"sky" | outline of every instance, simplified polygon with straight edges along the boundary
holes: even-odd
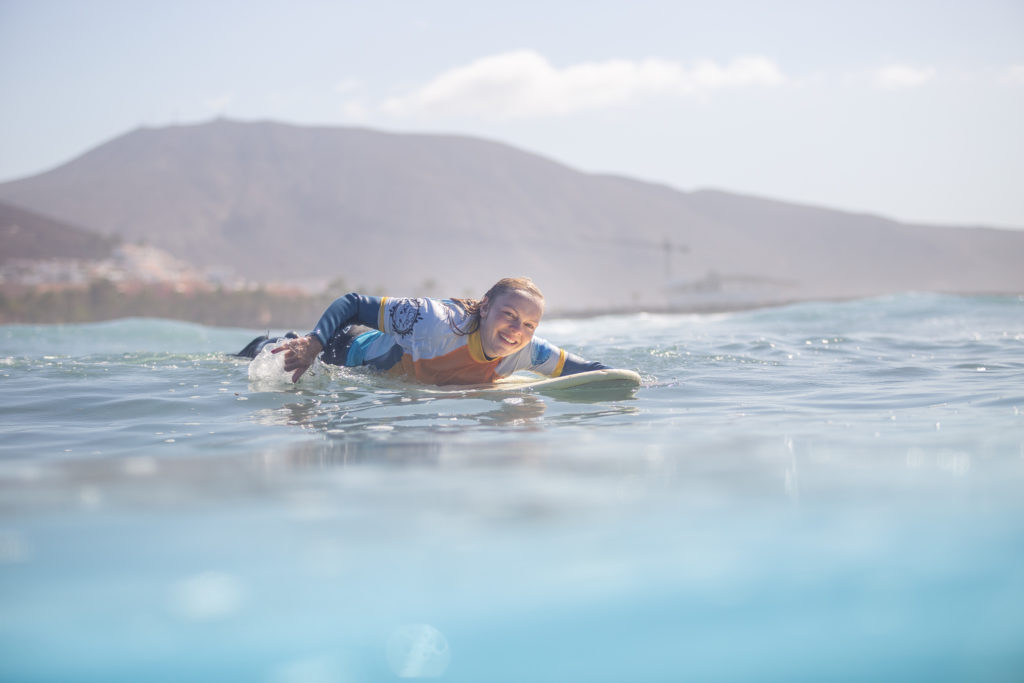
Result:
[[[585,171],[629,176],[689,191],[709,188],[883,216],[908,222],[1024,228],[1024,0],[768,0],[619,0],[520,0],[498,3],[476,0],[196,1],[145,4],[134,0],[0,0],[0,182],[46,171],[135,128],[197,123],[220,118],[371,128],[384,131],[462,134],[500,141]]]

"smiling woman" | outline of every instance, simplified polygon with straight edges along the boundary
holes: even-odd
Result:
[[[599,362],[588,362],[534,335],[544,313],[544,297],[529,278],[505,278],[494,284],[480,300],[372,297],[353,292],[336,299],[320,318],[313,331],[306,336],[287,339],[256,338],[239,355],[253,357],[265,347],[275,343],[272,353],[284,353],[284,367],[296,382],[322,352],[323,362],[346,366],[369,366],[381,371],[436,385],[491,383],[522,369],[553,377],[607,368]]]

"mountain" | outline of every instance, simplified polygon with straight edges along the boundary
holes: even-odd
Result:
[[[16,259],[66,259],[99,260],[109,257],[118,242],[115,238],[103,237],[82,229],[0,201],[0,265]]]
[[[204,124],[137,130],[111,141],[50,172],[0,185],[0,200],[107,235],[148,242],[200,267],[227,267],[256,280],[345,281],[340,287],[392,294],[478,295],[502,275],[530,274],[546,292],[552,310],[605,310],[635,305],[652,307],[868,296],[908,290],[971,292],[1024,292],[1024,231],[908,225],[881,218],[712,191],[684,192],[666,186],[618,177],[583,173],[547,159],[494,142],[458,136],[389,133],[349,128],[302,127],[268,122],[245,123],[221,120]]]

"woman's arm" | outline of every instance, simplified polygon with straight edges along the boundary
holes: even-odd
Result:
[[[380,330],[379,323],[382,298],[362,295],[355,292],[351,292],[335,300],[325,311],[310,334],[320,341],[321,347],[325,347],[337,331],[351,324],[361,324]]]
[[[293,373],[292,381],[297,382],[304,372],[308,369],[336,332],[348,325],[356,323],[378,328],[381,299],[377,297],[371,297],[352,292],[336,299],[324,312],[314,328],[307,336],[289,340],[273,349],[272,353],[284,352],[284,370]]]
[[[574,354],[566,353],[566,358],[560,376],[564,376],[569,375],[596,370],[609,369],[608,366],[596,361],[588,361]]]
[[[558,377],[596,370],[607,369],[609,367],[597,361],[588,361],[574,354],[568,352],[543,339],[535,336],[531,342],[530,357],[530,370],[550,377]]]

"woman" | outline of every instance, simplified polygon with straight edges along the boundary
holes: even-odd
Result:
[[[544,312],[544,297],[529,278],[505,278],[494,284],[480,300],[372,297],[350,292],[330,305],[309,335],[282,340],[271,352],[284,354],[284,367],[296,382],[322,351],[324,362],[347,366],[370,366],[386,372],[437,385],[489,383],[523,369],[554,377],[607,368],[602,364],[584,360],[534,336]],[[280,340],[256,340],[239,355],[255,355],[262,346]]]

